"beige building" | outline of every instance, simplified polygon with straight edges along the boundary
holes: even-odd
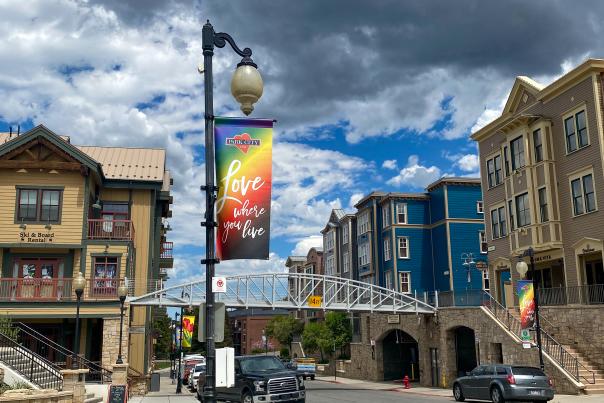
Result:
[[[540,287],[541,302],[545,305],[604,303],[604,273],[602,259],[604,232],[603,194],[604,184],[603,163],[604,159],[603,98],[604,60],[589,59],[548,86],[541,85],[527,77],[517,77],[501,116],[471,135],[479,147],[488,249],[489,273],[492,280],[491,292],[501,302],[509,306],[514,297],[513,285],[519,276],[515,269],[519,256],[531,246],[535,251],[536,277]]]

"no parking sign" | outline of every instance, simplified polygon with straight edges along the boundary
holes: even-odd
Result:
[[[212,280],[212,292],[215,293],[226,293],[227,291],[227,286],[226,277],[213,277]]]

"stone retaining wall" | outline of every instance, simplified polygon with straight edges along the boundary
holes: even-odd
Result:
[[[0,402],[38,403],[72,403],[73,399],[73,393],[68,391],[60,392],[53,390],[42,390],[20,389],[18,390],[10,390],[1,395],[0,396]]]

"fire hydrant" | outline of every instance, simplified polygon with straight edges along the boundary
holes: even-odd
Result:
[[[403,378],[404,389],[410,389],[410,381],[408,375],[404,375],[406,376]]]

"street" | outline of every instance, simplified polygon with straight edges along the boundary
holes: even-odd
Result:
[[[350,402],[435,402],[453,401],[452,397],[422,395],[409,391],[400,391],[378,390],[366,388],[360,386],[319,381],[307,382],[307,403]]]

